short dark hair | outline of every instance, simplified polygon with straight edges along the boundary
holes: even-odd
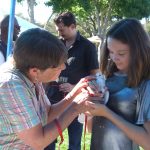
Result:
[[[66,26],[70,26],[71,24],[75,24],[76,26],[76,20],[74,15],[70,12],[62,12],[64,13],[60,13],[54,20],[54,22],[57,26],[57,24],[62,23]]]
[[[13,56],[15,61],[15,64],[16,68],[25,73],[26,73],[30,70],[28,69],[35,67],[41,70],[44,70],[50,67],[52,68],[56,68],[57,67],[62,63],[66,61],[67,57],[67,53],[66,49],[64,45],[58,38],[47,31],[37,28],[33,28],[35,29],[30,29],[22,33],[17,40],[15,44]]]
[[[106,41],[103,49],[102,49],[100,66],[102,73],[103,73],[107,76],[109,76],[113,74],[114,72],[118,70],[116,66],[110,58],[109,60],[109,51],[107,47],[107,38],[109,37],[120,41],[125,44],[129,44],[128,45],[130,49],[130,55],[128,75],[128,85],[131,86],[136,86],[142,81],[150,78],[150,40],[148,36],[141,23],[137,20],[133,18],[127,18],[129,19],[124,19],[114,24],[107,33],[106,37]]]

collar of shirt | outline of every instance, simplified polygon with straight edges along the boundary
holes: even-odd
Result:
[[[75,41],[68,49],[67,47],[68,50],[73,47],[75,43],[81,40],[81,36],[78,30],[77,35]],[[66,42],[67,41],[61,38],[61,40],[65,45]]]

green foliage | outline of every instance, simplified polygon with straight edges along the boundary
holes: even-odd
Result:
[[[117,0],[114,4],[114,9],[118,18],[127,17],[134,17],[138,19],[142,19],[144,17],[148,17],[150,14],[150,1],[148,0]]]
[[[52,6],[53,7],[53,11],[57,13],[64,11],[68,11],[66,10],[72,11],[76,14],[80,14],[81,16],[81,9],[82,11],[82,16],[83,14],[83,13],[88,14],[89,14],[95,10],[94,6],[95,7],[97,7],[101,13],[107,9],[109,5],[109,3],[113,2],[113,4],[112,11],[113,9],[112,17],[122,18],[123,17],[135,17],[139,19],[143,18],[144,17],[148,17],[150,14],[150,0],[58,0],[48,0],[48,1],[44,3],[48,6]],[[79,9],[74,9],[76,8],[81,8]],[[19,1],[21,0],[17,0]]]
[[[53,8],[53,12],[55,13],[59,13],[65,11],[70,11],[74,13],[77,19],[77,20],[79,27],[80,32],[81,32],[87,37],[98,34],[102,39],[106,33],[109,26],[115,21],[119,19],[121,19],[125,17],[133,17],[139,19],[140,19],[144,17],[148,17],[150,14],[150,0],[47,0],[46,5],[48,6],[52,6]]]
[[[56,13],[57,12],[58,13],[69,10],[70,11],[71,11],[73,6],[76,5],[76,1],[72,0],[58,0],[60,1],[54,0],[50,0],[44,3],[46,4],[45,5],[54,7],[53,8],[53,12]]]
[[[150,21],[148,21],[145,26],[146,30],[150,36]]]
[[[64,141],[60,147],[60,150],[67,150],[68,146],[68,134],[67,129],[63,132],[64,140]],[[87,133],[85,139],[85,143],[86,147],[85,148],[86,150],[90,150],[90,144],[91,134]],[[81,148],[81,150],[83,150],[84,139],[82,135]],[[57,141],[56,149],[58,149],[59,141],[60,143],[60,138],[58,138],[58,143]]]
[[[61,150],[67,150],[68,146],[68,138],[67,129],[63,132],[64,140],[64,141],[60,147]],[[91,134],[87,133],[85,138],[85,142],[86,148],[85,146],[86,150],[90,150],[90,146]],[[81,148],[81,150],[85,150],[83,148],[84,140],[83,136],[82,134]],[[56,146],[56,149],[58,149],[58,144],[60,140],[58,137],[58,142]],[[141,148],[140,148],[140,150],[145,150]]]

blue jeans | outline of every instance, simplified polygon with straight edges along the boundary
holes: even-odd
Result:
[[[82,124],[78,122],[77,118],[75,119],[74,119],[72,123],[68,126],[68,130],[69,142],[69,146],[68,150],[81,150],[81,141],[83,126]],[[50,144],[47,148],[44,149],[46,150],[55,150],[55,145],[56,141],[54,141],[54,142]]]

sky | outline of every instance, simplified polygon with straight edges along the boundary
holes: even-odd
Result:
[[[44,24],[47,20],[51,13],[51,7],[48,7],[44,5],[44,0],[36,0],[38,4],[39,5],[35,6],[35,18],[36,22],[42,23]],[[15,14],[21,13],[23,17],[28,18],[30,17],[28,17],[27,8],[28,10],[26,0],[23,0],[25,1],[21,4],[18,3],[17,0],[16,1]],[[4,14],[9,14],[10,12],[11,0],[0,0],[0,11]]]

